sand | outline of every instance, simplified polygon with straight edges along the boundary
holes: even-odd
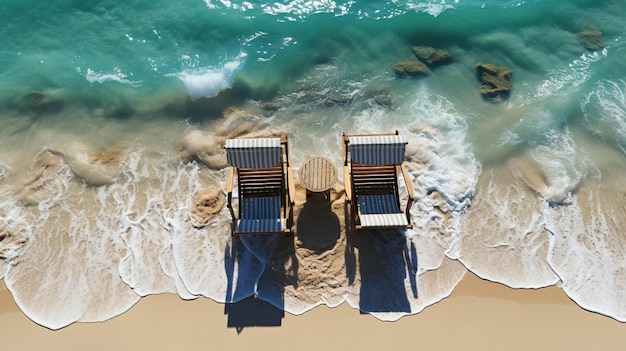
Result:
[[[382,322],[368,315],[364,315],[344,304],[332,309],[321,306],[299,316],[290,315],[266,306],[254,307],[254,301],[231,307],[230,314],[225,314],[225,305],[203,298],[192,301],[183,301],[175,295],[157,295],[144,298],[127,313],[102,323],[78,323],[57,331],[51,331],[35,324],[22,314],[14,303],[9,292],[0,284],[0,341],[5,350],[109,350],[113,349],[196,350],[204,349],[223,350],[265,349],[278,350],[325,350],[347,348],[358,350],[437,347],[435,349],[484,350],[622,350],[626,348],[626,324],[583,310],[577,306],[557,287],[534,290],[514,290],[499,284],[484,281],[472,274],[468,274],[450,297],[416,315],[404,317],[395,322]],[[243,328],[237,328],[236,324],[244,324]]]
[[[166,294],[145,297],[126,313],[102,323],[76,323],[55,332],[31,322],[16,306],[10,293],[0,280],[0,344],[4,350],[108,350],[115,349],[188,350],[242,350],[246,349],[277,350],[325,350],[349,348],[359,350],[386,349],[420,349],[426,347],[441,350],[626,350],[626,324],[582,309],[574,303],[557,286],[535,290],[517,290],[483,280],[469,272],[449,297],[418,314],[404,317],[395,322],[383,322],[350,307],[345,303],[335,308],[321,306],[298,316],[285,313],[255,299],[228,306],[203,298],[185,302],[176,295]],[[334,191],[330,203],[335,215],[322,223],[321,213],[334,213],[316,205],[315,198],[305,199],[303,188],[297,192],[296,226],[300,228],[296,245],[315,250],[334,251],[328,246],[341,245],[342,219],[342,190],[339,185]],[[310,235],[304,228],[325,227],[325,233],[337,233],[337,236]],[[305,285],[308,277],[300,277],[298,286]],[[315,227],[306,221],[316,221]],[[302,256],[299,262],[307,262]]]

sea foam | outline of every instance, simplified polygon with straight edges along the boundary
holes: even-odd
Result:
[[[622,232],[618,229],[626,218],[626,204],[621,193],[592,184],[585,184],[573,198],[571,206],[557,207],[544,206],[543,210],[546,220],[546,227],[550,234],[550,249],[548,259],[549,264],[562,281],[561,285],[567,295],[583,308],[610,316],[622,322],[626,321],[626,303],[623,297],[626,291],[626,241]]]
[[[238,59],[226,62],[221,67],[215,68],[210,67],[189,69],[182,72],[176,75],[183,83],[190,97],[194,99],[203,97],[210,98],[218,95],[220,91],[230,88],[234,80],[236,74],[241,68],[243,63],[242,60],[245,55],[241,55]]]
[[[598,136],[614,140],[623,152],[626,153],[626,121],[624,117],[626,114],[626,81],[621,79],[617,80],[602,79],[596,83],[594,89],[589,92],[581,102],[581,107],[583,111],[587,129],[588,129]]]

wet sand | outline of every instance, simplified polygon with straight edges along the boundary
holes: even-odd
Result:
[[[416,315],[404,317],[396,322],[382,322],[368,315],[363,315],[345,304],[333,309],[322,306],[299,316],[289,315],[267,306],[259,306],[258,301],[249,301],[231,307],[226,314],[225,306],[203,298],[193,301],[182,301],[175,295],[157,295],[144,298],[127,313],[102,323],[77,323],[57,331],[51,331],[35,324],[22,314],[14,303],[9,292],[0,284],[0,337],[3,349],[22,350],[38,349],[55,350],[165,349],[172,350],[229,349],[311,350],[344,348],[365,349],[408,347],[436,347],[440,349],[477,350],[493,349],[520,350],[549,350],[558,349],[581,350],[623,350],[626,346],[626,324],[583,310],[574,304],[559,288],[553,287],[536,290],[514,290],[502,285],[488,282],[468,273],[450,297]]]

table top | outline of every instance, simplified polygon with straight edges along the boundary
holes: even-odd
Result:
[[[325,157],[315,156],[307,159],[302,163],[299,169],[298,174],[301,182],[306,189],[313,192],[323,192],[329,190],[334,185],[337,180],[337,170],[332,161]]]

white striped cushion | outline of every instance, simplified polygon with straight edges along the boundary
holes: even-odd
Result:
[[[406,139],[400,135],[385,135],[383,136],[355,136],[349,138],[349,145],[351,160],[356,163],[368,165],[380,165],[399,164],[403,162],[405,158]]]
[[[227,161],[232,166],[242,168],[266,168],[276,166],[280,164],[281,157],[280,138],[253,138],[251,139],[227,139],[226,144]]]
[[[408,225],[407,217],[403,214],[397,213],[395,214],[376,214],[362,215],[359,217],[361,226],[365,228],[368,227],[404,227]]]
[[[276,233],[285,231],[285,219],[243,219],[237,221],[237,233]]]

